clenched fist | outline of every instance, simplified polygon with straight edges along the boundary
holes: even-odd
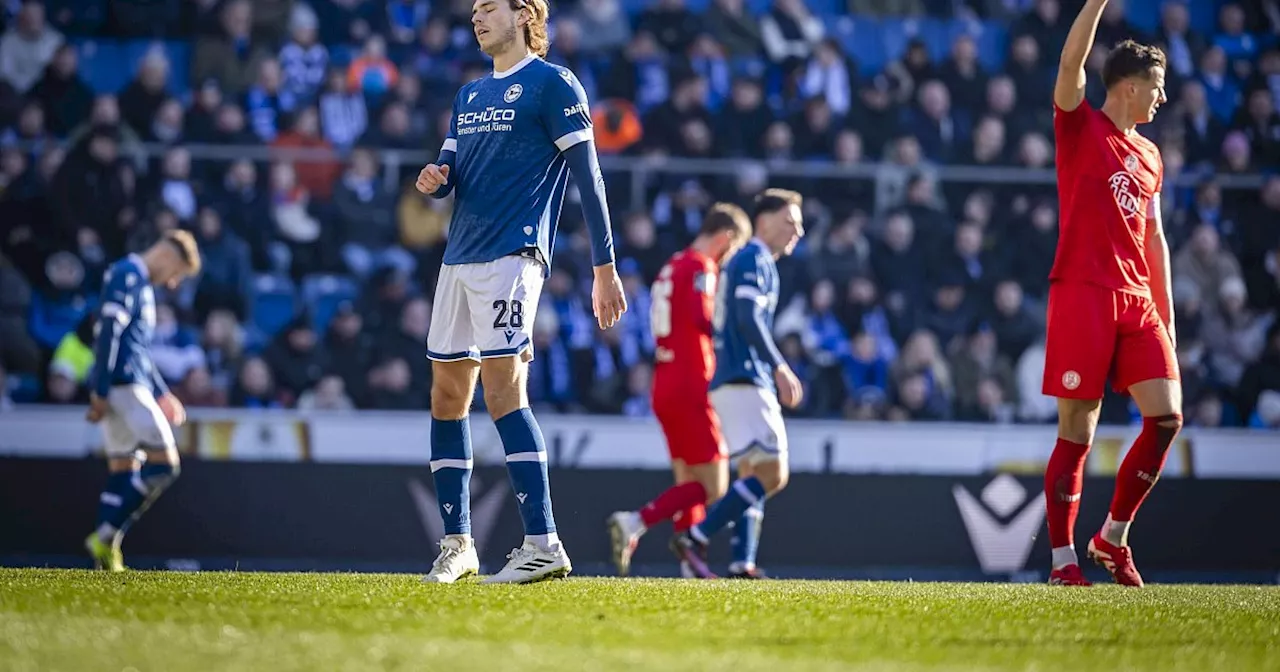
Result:
[[[421,193],[429,195],[436,191],[447,182],[448,176],[450,169],[449,165],[444,165],[428,164],[421,170],[416,183],[416,187]]]

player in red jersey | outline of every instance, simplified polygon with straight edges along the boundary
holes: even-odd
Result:
[[[1163,233],[1159,204],[1164,169],[1157,146],[1137,133],[1136,126],[1151,121],[1165,97],[1165,55],[1157,48],[1125,40],[1110,52],[1101,71],[1107,94],[1100,110],[1083,101],[1086,79],[1084,67],[1106,0],[1088,0],[1069,31],[1054,89],[1058,184],[1060,203],[1060,236],[1050,280],[1043,393],[1058,398],[1059,436],[1045,473],[1047,519],[1053,559],[1050,584],[1088,585],[1079,568],[1073,542],[1073,528],[1078,512],[1085,460],[1095,432],[1107,377],[1117,391],[1130,393],[1144,417],[1141,432],[1120,466],[1109,515],[1088,546],[1088,556],[1106,568],[1118,584],[1142,586],[1126,538],[1135,513],[1160,475],[1168,450],[1182,425],[1180,375],[1176,357],[1168,246]]]
[[[692,245],[673,256],[660,272],[651,291],[651,327],[657,345],[651,390],[652,407],[664,433],[672,462],[676,484],[637,511],[615,512],[608,520],[615,564],[621,576],[629,573],[631,558],[639,540],[646,530],[665,520],[672,520],[678,533],[701,521],[705,513],[704,505],[722,497],[728,485],[728,470],[719,420],[710,403],[707,392],[715,366],[711,321],[719,264],[744,245],[752,233],[750,219],[740,207],[720,202],[710,208]]]

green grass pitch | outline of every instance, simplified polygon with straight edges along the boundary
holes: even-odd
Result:
[[[409,575],[131,572],[117,575],[61,570],[0,570],[0,670],[181,670],[420,670],[425,671],[518,670],[715,670],[787,672],[817,670],[1219,670],[1229,672],[1280,670],[1280,587],[1153,586],[1137,591],[1107,585],[1081,590],[1028,585],[776,581],[766,582],[576,579],[526,586],[425,586]]]

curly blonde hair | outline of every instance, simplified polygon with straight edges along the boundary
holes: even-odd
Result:
[[[541,57],[545,57],[549,49],[548,25],[549,13],[549,6],[546,0],[509,0],[511,9],[515,11],[522,9],[528,9],[530,20],[524,25],[524,35],[527,48]]]

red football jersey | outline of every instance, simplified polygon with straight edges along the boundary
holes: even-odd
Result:
[[[704,396],[714,370],[715,362],[711,323],[718,267],[715,261],[695,250],[688,248],[674,255],[661,270],[651,290],[651,329],[656,342],[654,388],[663,387],[674,389],[690,386]]]
[[[1124,292],[1150,296],[1149,271],[1144,252],[1147,220],[1155,215],[1163,179],[1163,165],[1157,145],[1136,133],[1126,135],[1103,113],[1083,101],[1076,109],[1068,112],[1056,107],[1054,119],[1057,179],[1060,204],[1059,239],[1050,279],[1085,282]]]

